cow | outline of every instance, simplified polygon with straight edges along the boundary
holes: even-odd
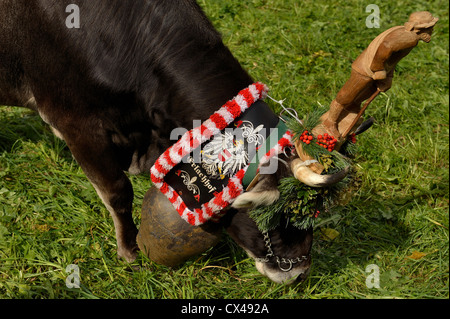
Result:
[[[222,105],[254,81],[225,46],[219,33],[212,25],[198,4],[192,0],[115,0],[103,1],[81,0],[0,0],[0,105],[20,106],[34,109],[40,116],[66,144],[110,213],[114,222],[118,256],[129,262],[135,260],[138,250],[136,242],[137,228],[132,219],[133,188],[125,172],[133,174],[147,173],[160,154],[174,142],[169,135],[176,127],[191,128],[194,120],[205,120]],[[277,184],[281,177],[293,175],[289,165],[298,155],[289,152],[280,156],[287,165],[280,164],[276,174],[262,175],[254,188],[238,197],[221,222],[233,239],[255,259],[257,270],[277,283],[304,279],[308,274],[311,262],[312,229],[301,230],[291,227],[279,227],[265,234],[261,233],[247,212],[254,206],[271,204],[278,199]],[[325,176],[307,172],[312,183],[318,186],[336,182],[336,175]],[[79,13],[79,25],[68,23],[69,8],[76,8]]]

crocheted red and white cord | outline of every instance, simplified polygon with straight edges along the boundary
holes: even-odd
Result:
[[[211,219],[217,221],[223,214],[223,210],[233,202],[244,190],[242,185],[242,181],[248,166],[237,172],[234,176],[230,178],[226,186],[220,193],[208,202],[203,204],[200,208],[190,210],[176,191],[169,185],[164,180],[165,175],[182,160],[183,157],[189,154],[196,148],[224,129],[251,106],[255,101],[266,98],[268,88],[264,84],[257,82],[239,92],[237,96],[225,104],[198,127],[187,132],[174,144],[165,151],[157,160],[150,171],[153,184],[167,197],[184,220],[193,225],[200,225]],[[265,154],[260,161],[261,164],[267,162],[270,158],[283,152],[285,147],[292,146],[292,133],[288,130],[274,147]]]

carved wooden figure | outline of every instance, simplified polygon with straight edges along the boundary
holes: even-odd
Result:
[[[367,107],[380,92],[384,92],[390,89],[395,68],[398,62],[410,52],[417,45],[419,41],[430,42],[433,29],[438,19],[427,11],[420,11],[411,14],[408,21],[403,25],[390,28],[377,36],[353,63],[350,77],[338,93],[335,99],[331,102],[329,110],[321,117],[322,123],[313,129],[313,135],[317,136],[326,133],[338,139],[334,149],[338,150],[345,141],[347,136],[355,131],[362,121],[361,117]],[[303,161],[313,159],[303,151],[301,141],[297,141],[296,146],[297,151]],[[308,166],[316,173],[321,173],[324,168],[320,163],[315,163]],[[362,109],[361,103],[366,101]]]
[[[350,77],[338,93],[336,97],[332,102],[329,110],[322,118],[327,132],[342,142],[346,135],[356,128],[355,121],[361,109],[361,103],[370,98],[375,98],[378,93],[387,91],[391,86],[395,67],[399,61],[409,53],[418,43],[421,40],[427,43],[430,42],[432,32],[438,18],[432,16],[431,12],[425,11],[411,13],[409,20],[402,26],[393,27],[385,31],[375,38],[370,44],[357,58],[353,63]]]

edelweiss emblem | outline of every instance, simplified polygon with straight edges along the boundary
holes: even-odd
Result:
[[[248,152],[245,148],[244,138],[248,144],[252,143],[258,145],[263,143],[264,139],[263,135],[259,133],[263,128],[263,125],[260,125],[255,128],[251,122],[247,121],[243,121],[238,125],[242,132],[243,139],[228,131],[219,135],[216,135],[212,141],[205,146],[202,152],[202,166],[210,176],[211,178],[218,179],[223,179],[227,176],[231,177],[237,172],[243,168],[248,164]]]
[[[262,124],[254,128],[252,123],[248,121],[243,121],[242,128],[243,131],[242,136],[247,139],[248,144],[249,143],[255,143],[257,146],[263,143],[264,139],[263,135],[259,133],[263,128]]]

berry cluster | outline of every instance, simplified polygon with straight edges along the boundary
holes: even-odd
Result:
[[[337,141],[335,138],[327,133],[322,134],[324,135],[318,135],[317,138],[316,144],[325,148],[326,149],[331,152],[334,148]],[[306,130],[305,130],[300,137],[300,140],[304,142],[305,144],[309,144],[312,142],[314,138],[312,134],[311,134]]]
[[[310,144],[314,137],[312,135],[311,136],[307,130],[305,130],[300,137],[300,140],[307,144]]]
[[[317,144],[325,148],[329,151],[331,152],[334,148],[335,145],[337,141],[335,138],[327,133],[324,133],[324,135],[318,135],[317,137],[318,141]]]

